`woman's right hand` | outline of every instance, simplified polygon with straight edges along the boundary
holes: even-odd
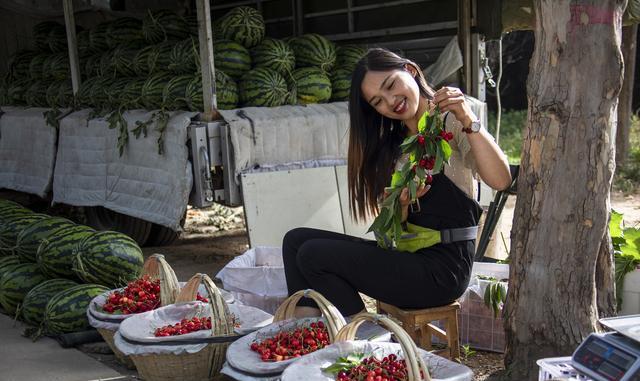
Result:
[[[409,206],[413,201],[411,200],[410,193],[408,187],[405,187],[400,194],[399,199],[400,204],[402,208],[402,222],[406,221],[408,217],[408,210]],[[420,198],[426,194],[430,190],[431,186],[430,184],[423,184],[418,187],[416,194],[416,200]]]

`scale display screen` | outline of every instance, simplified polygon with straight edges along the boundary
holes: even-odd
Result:
[[[635,369],[631,371],[638,360],[638,356],[631,353],[610,342],[597,335],[590,335],[576,351],[573,355],[572,361],[575,365],[579,365],[580,370],[593,376],[597,376],[596,379],[601,380],[617,381],[624,380],[640,380],[640,373]]]

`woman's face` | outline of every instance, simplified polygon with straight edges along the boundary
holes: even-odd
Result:
[[[366,101],[380,114],[388,118],[399,120],[406,120],[411,119],[418,113],[419,100],[420,94],[418,85],[413,75],[415,70],[412,66],[408,66],[406,70],[376,71],[368,71],[365,75],[362,82],[361,87],[362,94]]]

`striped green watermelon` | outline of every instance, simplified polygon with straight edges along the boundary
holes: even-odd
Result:
[[[80,61],[81,69],[81,73],[84,79],[86,80],[90,79],[95,76],[98,76],[100,72],[100,61],[103,53],[98,53],[82,58]]]
[[[50,80],[34,80],[27,90],[25,94],[25,100],[27,104],[32,107],[46,107],[47,103],[46,92],[48,88],[52,83]]]
[[[81,58],[90,56],[96,53],[91,49],[90,40],[90,34],[89,30],[83,30],[77,34],[78,56]]]
[[[213,47],[214,53],[215,70],[222,70],[228,75],[237,80],[243,76],[247,72],[251,69],[251,59],[249,51],[242,45],[236,42],[228,40],[220,40],[215,43]]]
[[[116,74],[115,69],[112,65],[113,58],[114,52],[113,50],[108,50],[103,53],[100,58],[98,73],[101,76],[106,77],[115,78]]]
[[[67,45],[66,30],[65,25],[57,24],[58,25],[51,29],[47,37],[47,42],[50,51],[55,53],[59,53],[67,51]]]
[[[324,103],[330,100],[331,96],[331,82],[328,76],[321,69],[313,67],[295,69],[293,76],[295,83],[297,97],[298,103],[302,104],[319,103]]]
[[[32,79],[43,79],[44,65],[50,55],[50,54],[43,53],[37,55],[32,58],[29,64],[29,77]]]
[[[43,78],[50,78],[59,80],[66,79],[70,77],[70,66],[69,59],[67,53],[56,53],[48,57],[43,64]]]
[[[253,8],[245,6],[241,6],[232,9],[220,20],[220,31],[224,39],[232,40],[239,43],[247,48],[250,48],[259,44],[265,36],[265,27],[264,20],[260,12]]]
[[[13,79],[21,79],[29,77],[29,67],[31,62],[35,57],[39,55],[37,52],[29,50],[20,50],[15,54],[11,63],[9,66],[9,71]]]
[[[306,34],[290,40],[290,46],[294,49],[297,67],[317,67],[326,72],[330,71],[334,65],[336,60],[335,44],[319,34]]]
[[[33,39],[37,48],[41,51],[50,51],[49,44],[49,35],[53,29],[62,27],[64,31],[64,26],[63,26],[56,22],[52,21],[45,21],[34,25],[33,30]]]
[[[172,41],[181,40],[189,36],[190,32],[189,26],[186,20],[171,10],[163,9],[159,10],[149,10],[143,19],[142,28],[142,32],[147,42],[154,43],[158,43],[164,41]]]
[[[142,93],[142,89],[146,81],[146,78],[131,78],[121,93],[120,98],[121,106],[128,110],[135,109],[141,109],[145,107],[141,102]]]
[[[37,252],[36,256],[36,260],[41,272],[52,278],[61,277],[71,279],[77,278],[73,269],[73,259],[77,251],[77,247],[83,239],[95,232],[92,228],[82,225],[76,225],[52,235],[47,244],[41,246]]]
[[[91,284],[83,284],[72,287],[58,293],[47,303],[45,312],[44,321],[45,331],[50,334],[58,334],[75,332],[90,329],[86,311],[92,299],[109,290],[101,285]]]
[[[20,211],[16,211],[17,214],[13,217],[7,217],[0,222],[0,252],[5,254],[12,253],[15,248],[18,235],[21,231],[33,223],[49,216],[43,214],[25,213]]]
[[[129,78],[117,77],[119,78],[113,79],[106,90],[107,96],[107,103],[106,107],[111,110],[115,110],[118,109],[121,103],[121,97],[122,93],[128,84],[132,80]]]
[[[103,77],[91,77],[81,83],[78,91],[76,95],[76,106],[83,108],[88,107],[94,107],[91,98],[91,90],[95,83],[101,80]]]
[[[46,105],[51,108],[59,108],[72,106],[73,102],[73,94],[71,81],[69,79],[65,80],[59,80],[52,82],[49,86],[46,91]]]
[[[34,222],[21,231],[17,237],[14,253],[20,257],[21,261],[35,263],[38,249],[40,245],[49,241],[50,237],[57,233],[76,225],[68,219],[57,217],[44,218]]]
[[[150,45],[140,50],[134,59],[133,66],[135,73],[139,76],[145,76],[159,72],[167,71],[172,63],[172,54],[175,44],[174,42],[165,42],[155,45]]]
[[[141,100],[146,109],[151,110],[159,109],[162,105],[164,89],[167,83],[172,79],[172,75],[165,72],[159,72],[148,77],[142,89]]]
[[[26,104],[25,98],[26,92],[30,84],[30,80],[27,78],[16,80],[11,82],[7,88],[7,95],[6,95],[9,106],[10,105],[18,106]]]
[[[133,62],[135,58],[139,51],[139,49],[131,48],[124,45],[116,48],[110,58],[111,58],[109,66],[110,67],[109,72],[115,72],[117,76],[127,77],[136,75]]]
[[[168,110],[185,110],[189,108],[186,101],[186,93],[187,87],[193,78],[193,74],[184,74],[173,77],[166,85],[163,92],[163,107]]]
[[[110,49],[114,49],[122,45],[127,45],[133,43],[142,43],[144,40],[144,36],[142,30],[142,21],[131,17],[122,17],[111,22],[108,27],[106,35],[106,42]]]
[[[353,71],[353,70],[360,59],[366,55],[367,51],[365,47],[357,45],[344,45],[336,47],[336,57],[337,55],[336,64],[337,67]]]
[[[221,110],[237,109],[239,98],[238,88],[236,82],[230,77],[220,70],[216,70],[216,90],[217,108]],[[196,74],[188,84],[185,94],[187,105],[191,111],[200,111],[204,108],[202,88],[202,75]]]
[[[279,74],[272,70],[264,68],[258,68],[250,71],[242,77],[239,86],[240,99],[243,106],[273,107],[283,105],[286,100],[288,92],[286,80]]]
[[[45,281],[36,286],[29,291],[24,298],[23,302],[20,309],[21,311],[22,319],[27,323],[34,326],[39,326],[44,320],[47,303],[59,293],[73,287],[79,285],[75,281],[59,278]]]
[[[289,45],[281,40],[265,38],[259,45],[252,49],[251,56],[254,67],[264,67],[274,70],[283,75],[286,75],[292,72],[295,66],[295,56],[293,50]]]
[[[200,70],[200,58],[199,53],[198,40],[192,36],[175,44],[171,54],[171,63],[169,66],[169,70],[174,73],[181,74],[193,74]]]
[[[9,200],[0,200],[0,225],[2,225],[7,218],[11,218],[17,215],[32,214],[33,212],[19,204]]]
[[[0,257],[0,279],[1,279],[3,275],[7,272],[7,270],[13,266],[20,264],[20,260],[17,256],[13,255],[12,255],[4,257]]]
[[[109,49],[109,45],[107,43],[107,36],[111,21],[106,21],[101,23],[100,23],[90,30],[89,34],[89,38],[90,46],[91,50],[98,53]]]
[[[348,100],[350,93],[351,79],[352,75],[352,71],[348,69],[337,69],[332,72],[331,77],[331,84],[332,88],[331,101],[344,101]]]
[[[79,245],[77,254],[74,258],[73,269],[80,278],[86,282],[100,284],[114,288],[120,287],[129,281],[139,278],[144,261],[141,249],[134,240],[122,233],[110,231],[100,231],[87,236]]]
[[[19,304],[21,304],[25,296],[32,288],[46,280],[46,276],[41,273],[37,265],[28,263],[15,265],[8,267],[0,280],[0,304],[7,313],[14,314]]]
[[[89,94],[90,103],[94,108],[102,109],[107,107],[108,99],[108,95],[107,93],[109,86],[112,82],[113,78],[106,76],[100,76],[94,81],[92,83]]]

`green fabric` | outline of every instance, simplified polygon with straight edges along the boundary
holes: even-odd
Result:
[[[407,230],[403,232],[403,234],[400,239],[396,244],[396,250],[401,251],[414,252],[420,249],[429,247],[437,244],[441,242],[441,236],[440,231],[427,228],[407,223]]]

